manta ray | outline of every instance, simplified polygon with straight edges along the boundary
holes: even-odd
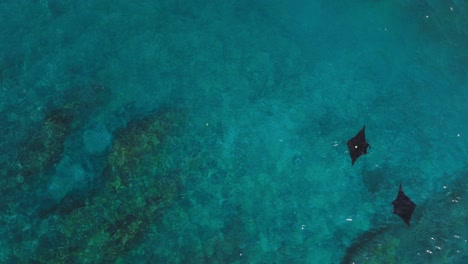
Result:
[[[370,149],[370,145],[366,142],[365,135],[365,124],[362,129],[352,138],[347,142],[348,147],[350,156],[351,156],[352,165],[354,165],[355,161],[362,155],[367,154],[367,150],[368,146]]]
[[[416,207],[416,204],[404,193],[402,189],[402,185],[400,184],[399,190],[398,194],[396,198],[392,203],[393,207],[393,213],[397,215],[402,218],[405,223],[410,227],[410,221],[413,213]]]

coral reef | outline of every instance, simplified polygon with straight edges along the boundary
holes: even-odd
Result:
[[[89,168],[81,168],[82,164],[76,164],[74,168],[63,168],[71,163],[67,162],[61,163],[67,155],[81,156],[71,145],[79,141],[79,147],[83,145],[75,135],[93,115],[104,109],[110,91],[101,85],[89,84],[75,89],[71,87],[62,93],[56,93],[49,97],[45,97],[49,102],[46,106],[39,109],[34,109],[37,116],[31,119],[18,115],[20,106],[9,108],[8,121],[8,127],[2,127],[4,142],[14,142],[6,153],[0,157],[4,170],[0,183],[4,203],[2,223],[9,226],[4,236],[9,239],[9,243],[3,248],[11,262],[20,263],[30,263],[29,257],[37,248],[38,243],[46,245],[50,242],[62,241],[52,236],[45,235],[38,242],[37,238],[43,232],[44,218],[49,217],[45,221],[50,221],[50,213],[68,213],[72,209],[84,206],[85,199],[77,199],[84,196],[79,190],[75,191],[72,185],[91,175]],[[64,184],[57,186],[60,188],[67,184],[67,190],[74,193],[62,193],[54,197],[43,197],[48,193],[46,188],[52,183],[57,183],[53,177],[58,175],[51,173],[55,165],[59,166],[60,172],[67,172],[75,182],[67,182],[66,178],[58,181]],[[55,233],[49,230],[45,233]],[[51,244],[47,247],[53,248]]]
[[[48,180],[48,176],[43,177],[37,174],[43,174],[59,161],[64,150],[65,142],[72,131],[78,127],[82,126],[89,116],[103,108],[106,99],[109,95],[109,90],[101,85],[94,84],[76,89],[69,89],[63,94],[53,99],[48,108],[51,109],[43,121],[36,128],[32,130],[23,145],[24,147],[18,151],[18,168],[10,168],[13,170],[19,170],[19,174],[23,181],[34,188]],[[103,143],[106,147],[111,143],[105,142]],[[109,135],[105,134],[99,138],[104,138]],[[103,131],[98,126],[98,131]]]
[[[21,171],[21,173],[27,183],[32,183],[34,179],[32,176],[33,174],[42,173],[49,169],[52,165],[58,161],[63,151],[65,138],[67,137],[73,118],[66,111],[56,110],[51,112],[38,129],[33,131],[26,143],[24,148],[20,150],[19,157],[19,164]]]
[[[60,227],[57,232],[47,234],[54,242],[53,246],[48,239],[41,240],[36,252],[36,260],[42,263],[76,263],[79,258],[79,263],[111,263],[119,256],[129,251],[147,230],[151,222],[157,219],[163,208],[170,206],[179,192],[180,184],[177,170],[172,169],[170,158],[166,153],[172,145],[166,143],[174,134],[175,129],[182,123],[184,114],[179,112],[168,110],[161,110],[139,120],[130,122],[127,127],[122,129],[116,133],[114,144],[108,158],[108,164],[102,175],[104,183],[102,187],[79,208],[60,216],[56,225]]]

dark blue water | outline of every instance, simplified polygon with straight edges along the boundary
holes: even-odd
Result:
[[[468,263],[467,199],[468,169],[468,2],[462,0],[388,1],[198,1],[39,1],[3,1],[0,5],[0,134],[1,138],[0,263]],[[399,184],[416,205],[410,228],[393,212],[391,202],[397,197]],[[346,142],[365,125],[370,149],[352,167]]]

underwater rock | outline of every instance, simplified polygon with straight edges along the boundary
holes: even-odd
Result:
[[[85,147],[88,153],[95,155],[99,155],[104,153],[111,145],[112,141],[112,135],[103,124],[98,124],[93,128],[85,131],[82,136]]]

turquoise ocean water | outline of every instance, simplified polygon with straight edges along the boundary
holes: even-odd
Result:
[[[5,0],[0,3],[0,163],[0,263],[468,263],[468,2],[463,0],[328,1],[316,0],[133,1]],[[404,191],[417,205],[409,227],[393,212],[392,204],[401,183]],[[352,166],[346,142],[365,125],[370,150]]]

